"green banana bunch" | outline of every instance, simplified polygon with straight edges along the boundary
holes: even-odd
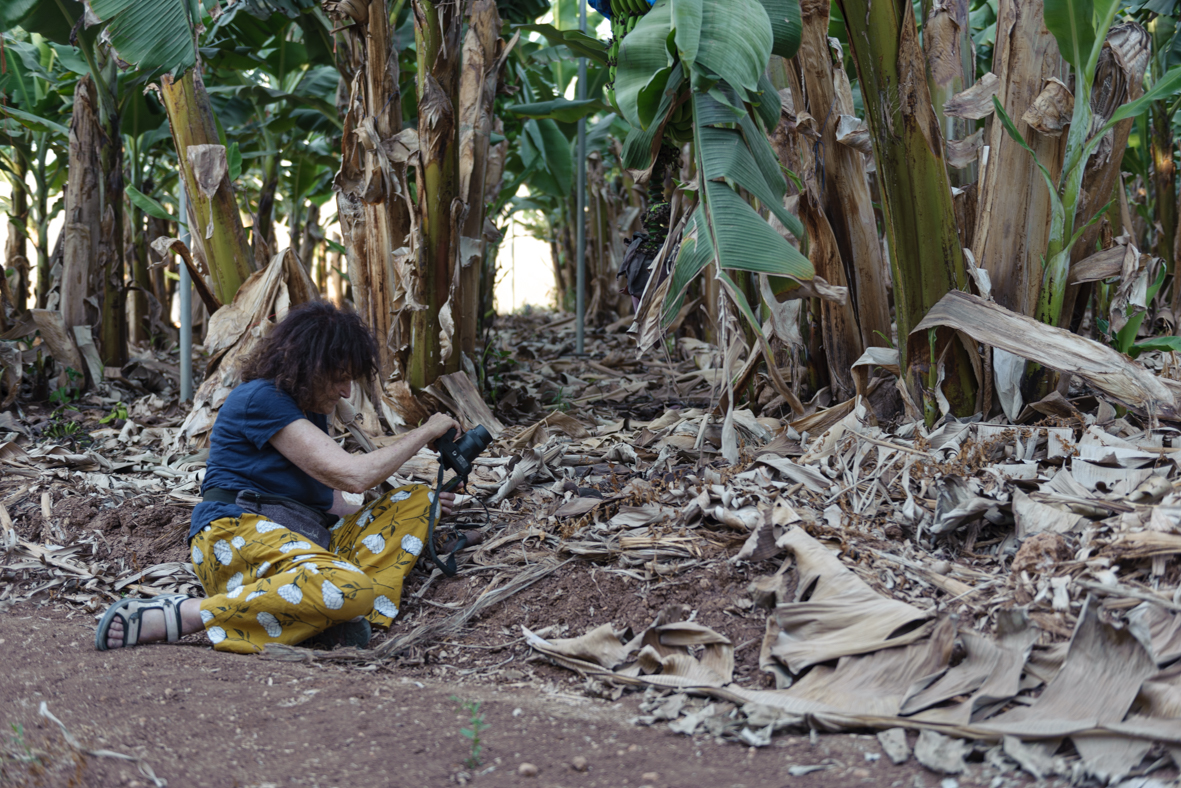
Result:
[[[682,145],[692,140],[694,120],[692,105],[689,101],[684,101],[673,110],[665,127],[665,132],[676,145]]]
[[[608,60],[609,78],[606,87],[606,93],[609,103],[618,111],[615,99],[614,85],[616,78],[620,47],[623,40],[636,26],[640,17],[647,13],[650,8],[647,0],[611,0],[611,24],[613,37],[608,50]]]
[[[503,20],[516,24],[520,24],[532,22],[539,16],[547,12],[550,8],[550,0],[497,0],[498,11]]]

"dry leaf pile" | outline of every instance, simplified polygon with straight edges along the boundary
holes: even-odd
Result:
[[[764,746],[779,731],[873,729],[892,759],[912,752],[930,767],[952,775],[971,757],[1041,775],[1108,781],[1153,770],[1181,752],[1181,574],[1176,426],[1120,412],[1099,395],[1039,402],[1034,423],[1016,425],[944,418],[930,431],[917,422],[882,426],[865,398],[822,409],[789,423],[773,417],[783,403],[766,396],[761,413],[717,408],[726,360],[712,346],[686,339],[637,359],[622,323],[588,333],[589,358],[573,358],[573,320],[536,314],[502,319],[486,357],[437,383],[420,402],[387,389],[376,409],[363,398],[337,413],[340,438],[352,449],[394,441],[380,429],[429,406],[446,407],[468,427],[483,422],[498,439],[475,465],[463,518],[482,523],[486,503],[491,517],[484,543],[461,553],[459,579],[420,568],[407,585],[403,621],[368,651],[270,649],[269,657],[437,670],[453,680],[478,675],[508,682],[554,681],[538,672],[549,661],[584,676],[586,692],[616,698],[625,686],[646,688],[643,721]],[[118,428],[96,429],[88,446],[51,445],[21,418],[0,422],[0,515],[5,553],[0,604],[46,595],[97,610],[121,592],[156,593],[197,588],[184,556],[187,510],[197,499],[204,457],[176,440],[183,414],[175,410],[149,427],[133,415]],[[438,465],[424,450],[389,481],[434,483]],[[137,542],[138,520],[163,511],[175,520]],[[495,412],[480,399],[480,387],[495,392]],[[738,462],[724,459],[728,441],[738,448]],[[171,406],[157,395],[156,413]]]

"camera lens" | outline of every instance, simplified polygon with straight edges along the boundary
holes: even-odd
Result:
[[[461,439],[456,445],[459,453],[470,462],[480,455],[492,442],[492,437],[483,425],[477,425],[463,435]]]

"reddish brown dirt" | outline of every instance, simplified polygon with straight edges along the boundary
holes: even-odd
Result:
[[[537,786],[547,788],[722,786],[728,788],[874,786],[939,786],[941,779],[910,761],[900,767],[864,757],[881,751],[869,736],[779,736],[771,747],[757,750],[630,724],[640,696],[632,693],[613,703],[584,697],[572,687],[541,682],[414,679],[399,671],[362,671],[217,653],[202,645],[157,645],[112,652],[94,651],[92,619],[56,606],[24,603],[0,616],[0,659],[6,667],[0,690],[0,721],[5,731],[0,762],[4,785],[145,786],[151,784],[128,762],[81,755],[67,747],[57,727],[37,714],[42,701],[86,749],[105,749],[140,757],[171,786],[441,786],[469,780],[476,786]],[[475,774],[462,764],[469,747],[458,731],[468,722],[453,697],[481,701],[487,724],[482,766]],[[36,764],[13,760],[11,725],[23,726],[22,742],[40,756]],[[988,786],[993,773],[976,763],[957,779],[960,786]],[[823,764],[827,770],[791,777],[790,766]],[[536,765],[536,779],[518,775],[520,763]],[[570,765],[578,755],[587,760],[587,772],[575,771]]]
[[[68,494],[59,487],[51,492],[51,518],[47,524],[42,513],[39,495],[29,495],[9,508],[19,535],[34,542],[66,545],[94,540],[93,532],[98,531],[93,558],[122,561],[124,570],[136,571],[160,563],[189,560],[186,540],[191,514],[190,509],[156,503],[147,495],[128,500],[117,506],[110,506],[110,499],[103,500],[90,495]]]
[[[520,637],[522,624],[534,631],[551,626],[550,637],[575,637],[607,622],[639,632],[650,625],[662,609],[679,604],[686,617],[696,614],[694,620],[729,637],[735,646],[736,678],[742,681],[757,677],[759,648],[765,628],[765,611],[752,609],[746,589],[752,579],[767,572],[745,565],[741,569],[726,561],[649,585],[606,568],[584,565],[546,577],[528,590],[474,619],[476,629],[463,642],[481,646],[504,641],[506,635]],[[486,574],[440,583],[430,597],[434,602],[470,604],[483,590],[489,579]],[[426,615],[436,615],[438,611],[425,610]]]

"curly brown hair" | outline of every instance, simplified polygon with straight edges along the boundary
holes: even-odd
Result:
[[[326,300],[316,300],[296,307],[276,326],[245,362],[242,373],[243,382],[259,379],[273,380],[276,386],[291,395],[301,409],[307,410],[313,407],[326,386],[346,375],[352,380],[367,381],[377,370],[377,346],[372,334],[356,313],[339,309]]]

